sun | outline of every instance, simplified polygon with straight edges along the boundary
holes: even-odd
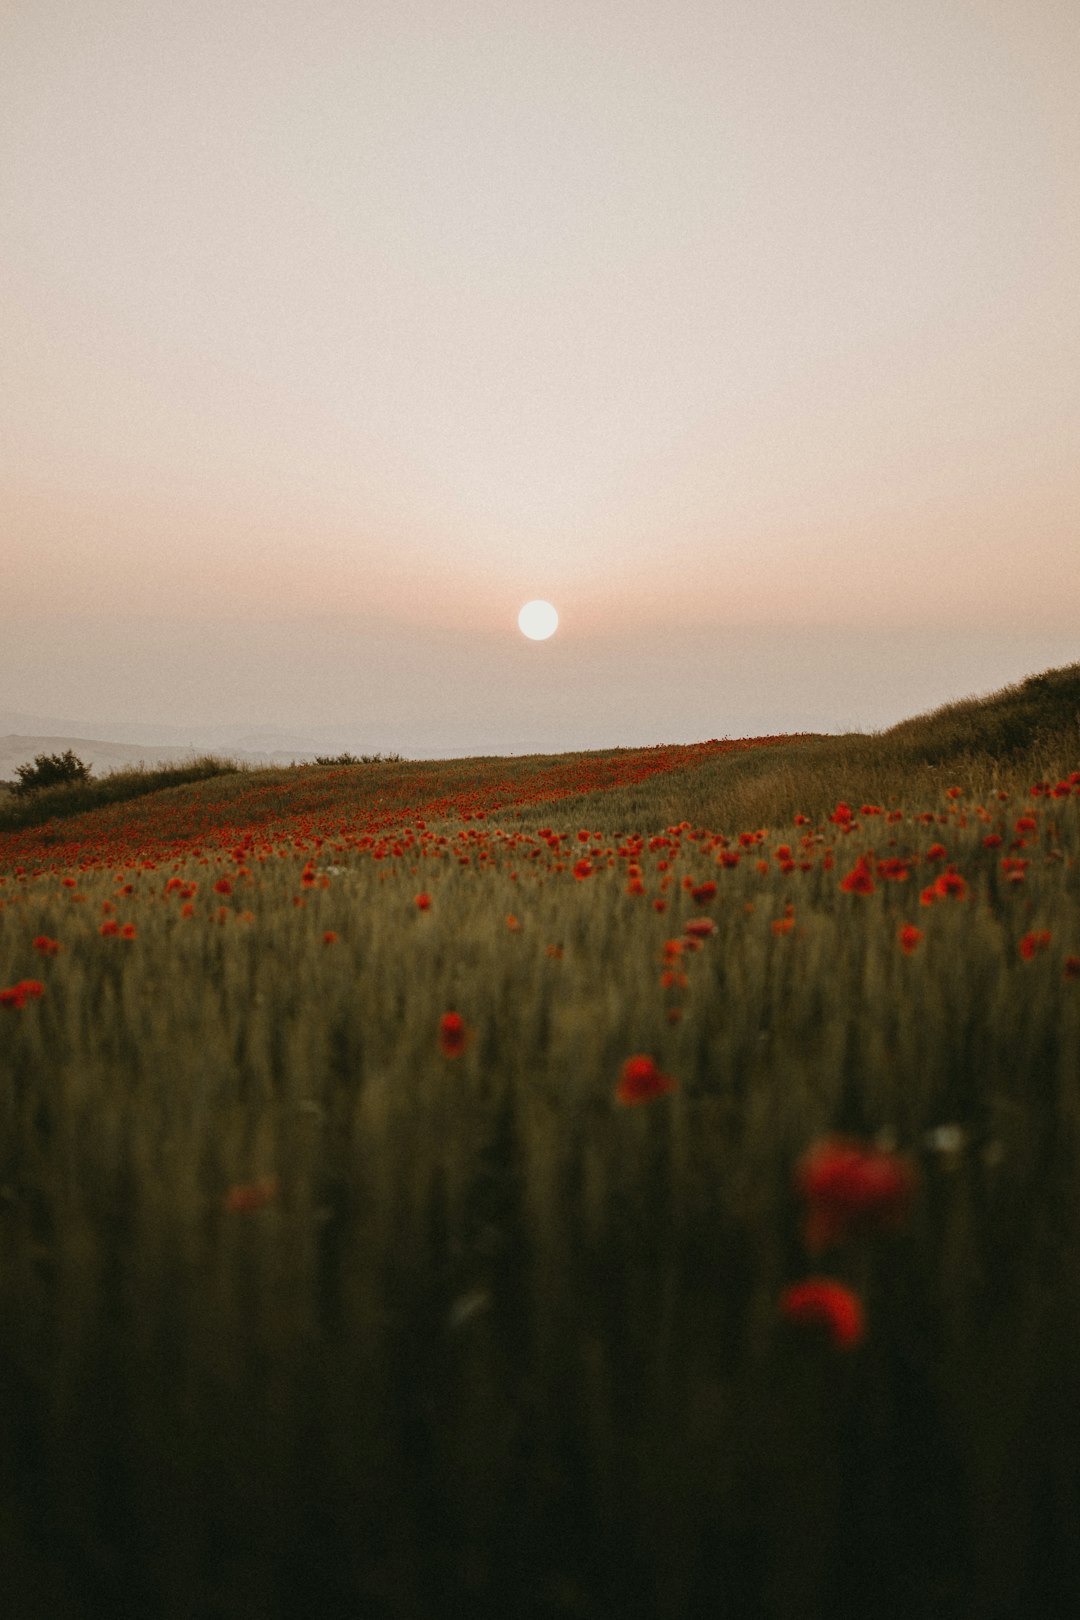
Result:
[[[538,599],[527,602],[521,609],[518,616],[518,626],[526,637],[535,640],[543,640],[549,638],[558,627],[559,617],[555,608],[548,601]]]

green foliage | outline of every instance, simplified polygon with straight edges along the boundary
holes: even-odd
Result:
[[[123,803],[170,788],[240,772],[243,768],[235,762],[208,755],[177,765],[119,770],[98,778],[72,777],[56,785],[41,784],[32,791],[16,787],[7,802],[0,798],[0,831],[41,826],[99,808]],[[30,767],[19,767],[20,773]]]
[[[16,767],[17,782],[14,791],[17,796],[24,797],[47,788],[85,783],[90,779],[91,767],[76,756],[69,748],[62,754],[38,754],[32,763],[25,763]]]
[[[379,752],[368,754],[355,755],[346,751],[334,756],[316,756],[314,763],[319,766],[344,766],[385,762],[401,762],[403,757],[397,751],[385,754]]]

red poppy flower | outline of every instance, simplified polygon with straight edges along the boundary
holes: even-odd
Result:
[[[853,1291],[837,1280],[821,1277],[812,1277],[786,1288],[779,1301],[779,1312],[789,1320],[799,1324],[818,1325],[825,1329],[831,1343],[837,1348],[848,1349],[861,1342],[865,1332],[865,1320],[861,1301]]]
[[[898,937],[901,948],[908,955],[913,954],[924,935],[922,930],[912,924],[904,924],[899,931]]]
[[[1065,958],[1064,967],[1064,976],[1068,979],[1080,979],[1080,955],[1070,955]]]
[[[812,1148],[796,1167],[795,1185],[808,1205],[804,1225],[804,1240],[810,1252],[818,1252],[836,1242],[861,1233],[899,1225],[908,1211],[914,1189],[914,1172],[909,1162],[895,1154],[840,1137],[826,1139]]]
[[[471,1036],[460,1013],[450,1011],[441,1016],[439,1028],[439,1043],[443,1056],[450,1058],[458,1056],[466,1048]]]
[[[414,902],[417,909],[421,911],[426,911],[430,909],[431,905],[431,895],[426,892],[421,892],[415,896]]]
[[[32,942],[34,948],[40,955],[56,955],[60,949],[60,942],[45,935],[38,935]]]
[[[214,892],[224,896],[232,894],[232,886],[229,879],[223,877],[216,882],[213,886]]]
[[[676,1088],[677,1083],[674,1078],[659,1071],[653,1059],[646,1055],[636,1055],[627,1059],[623,1065],[615,1096],[623,1106],[633,1106],[644,1103],[670,1092]]]
[[[794,917],[785,917],[772,920],[771,929],[775,935],[784,935],[791,932],[794,927]]]
[[[38,999],[44,994],[44,986],[40,981],[32,980],[21,980],[13,986],[0,990],[0,1006],[8,1006],[22,1009],[28,999]]]
[[[711,879],[690,888],[690,892],[694,901],[699,904],[706,904],[714,898],[717,892],[717,883]]]
[[[944,873],[939,874],[933,885],[936,894],[942,897],[964,898],[967,892],[967,884],[964,878],[950,866]]]
[[[121,937],[129,940],[135,938],[137,932],[135,923],[128,922],[124,924],[120,930]]]
[[[328,945],[338,942],[339,936],[335,931],[324,931],[323,938],[323,942]]]
[[[1027,932],[1021,939],[1019,943],[1019,953],[1022,959],[1030,960],[1039,952],[1048,948],[1051,940],[1051,934],[1049,930]]]
[[[875,886],[866,857],[860,857],[853,869],[840,881],[840,888],[845,892],[866,895],[874,892]]]
[[[703,939],[716,933],[716,923],[710,918],[706,917],[690,918],[684,925],[684,933],[692,938]]]
[[[580,881],[589,877],[593,871],[593,867],[591,861],[585,857],[576,862],[573,868],[573,875],[575,879]]]
[[[114,920],[110,919],[100,925],[99,932],[102,936],[114,936],[119,934],[119,924]]]

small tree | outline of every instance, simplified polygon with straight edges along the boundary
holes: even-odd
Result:
[[[69,749],[63,754],[37,755],[32,764],[27,763],[16,767],[16,774],[19,779],[13,790],[16,795],[25,796],[39,789],[86,782],[90,779],[91,766],[85,763]]]

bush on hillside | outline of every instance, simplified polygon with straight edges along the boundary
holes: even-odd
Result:
[[[186,762],[152,768],[140,767],[113,771],[100,778],[86,776],[38,786],[31,793],[15,786],[10,798],[15,801],[21,794],[22,802],[0,802],[0,831],[37,826],[99,808],[136,799],[150,794],[219,776],[236,774],[243,768],[235,761],[208,755]]]
[[[64,754],[38,754],[33,761],[16,767],[16,774],[19,779],[13,790],[18,797],[26,796],[41,789],[87,782],[90,778],[91,767],[76,756],[69,748]]]
[[[349,752],[343,752],[335,756],[316,756],[314,763],[319,766],[343,766],[384,762],[401,762],[402,756],[396,752],[388,754],[379,753],[356,755]]]

